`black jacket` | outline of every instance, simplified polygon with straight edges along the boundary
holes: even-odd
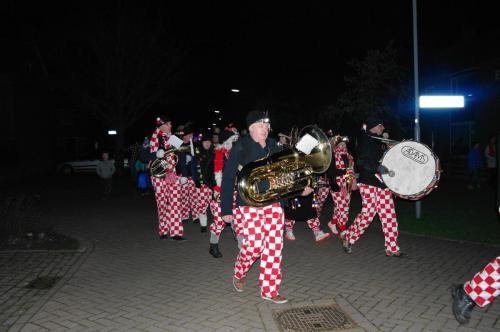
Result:
[[[263,148],[249,136],[243,136],[232,147],[229,157],[224,166],[221,188],[221,207],[222,215],[232,215],[233,198],[233,194],[235,187],[236,177],[239,170],[239,165],[244,166],[250,162],[260,159],[278,151],[280,149],[277,145],[275,140],[270,138],[266,139],[266,147]],[[237,206],[241,206],[245,205],[238,194],[237,202]]]
[[[346,170],[337,168],[336,159],[334,154],[332,157],[332,162],[326,173],[331,190],[335,192],[339,191],[340,189],[336,181],[336,177],[345,175],[346,174]],[[342,157],[345,166],[349,164],[349,159],[345,153]]]
[[[285,216],[286,219],[290,219],[296,221],[306,221],[318,217],[317,211],[313,206],[313,202],[314,194],[312,193],[307,196],[299,196],[290,200],[284,210]]]
[[[374,134],[363,132],[358,145],[358,158],[356,162],[356,169],[359,174],[358,183],[365,184],[381,188],[386,188],[385,184],[378,179],[375,175],[379,166],[385,150],[385,144],[381,141],[369,136],[377,136]]]
[[[187,163],[187,155],[191,156],[191,152],[178,152],[177,155],[178,161],[176,167],[176,172],[178,176],[187,177],[192,177],[191,161]],[[183,146],[189,146],[190,143],[184,143],[180,145]]]
[[[214,151],[212,147],[206,151],[201,145],[199,148],[199,154],[197,154],[196,159],[200,168],[201,172],[201,181],[211,189],[215,186],[214,167]]]

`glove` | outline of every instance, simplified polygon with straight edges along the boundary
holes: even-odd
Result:
[[[378,173],[383,174],[389,174],[389,170],[386,166],[382,165],[380,165],[377,170]]]
[[[214,191],[213,194],[213,199],[216,201],[220,200],[220,192]]]
[[[186,184],[188,181],[187,177],[180,177],[179,179],[179,183],[182,185]]]
[[[163,149],[159,149],[158,151],[157,149],[156,156],[156,157],[162,159],[160,158],[164,158],[165,154],[165,151]]]

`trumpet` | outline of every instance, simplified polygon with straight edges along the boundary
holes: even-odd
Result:
[[[355,173],[353,173],[354,166],[353,168],[353,162],[351,158],[349,161],[349,163],[346,169],[346,174],[344,175],[346,191],[348,195],[349,194],[352,192],[352,188],[354,180],[358,177],[357,176]]]
[[[172,147],[166,150],[163,158],[158,158],[153,161],[151,165],[150,170],[152,176],[157,178],[161,178],[165,177],[167,173],[174,171],[178,161],[178,156],[174,153],[190,151],[191,147],[185,145],[178,148]],[[169,163],[168,160],[169,156],[173,154],[175,158],[175,163]]]

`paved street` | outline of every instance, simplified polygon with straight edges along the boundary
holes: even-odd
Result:
[[[229,230],[222,234],[220,247],[224,257],[216,260],[208,254],[209,233],[200,233],[198,224],[186,224],[186,243],[158,239],[155,204],[152,196],[142,197],[135,192],[131,183],[116,183],[113,197],[106,201],[99,200],[99,185],[93,176],[76,176],[66,179],[60,178],[36,188],[43,194],[44,218],[60,232],[78,238],[84,246],[82,252],[52,253],[24,253],[0,252],[0,271],[2,299],[0,303],[0,329],[11,331],[268,331],[278,330],[272,315],[275,310],[315,304],[339,304],[358,324],[358,331],[500,331],[500,301],[485,309],[475,309],[471,322],[465,327],[460,327],[451,314],[451,284],[465,281],[500,252],[499,247],[449,241],[405,234],[400,235],[400,246],[410,257],[402,259],[385,257],[381,232],[378,219],[353,248],[353,254],[347,255],[341,249],[338,240],[330,239],[319,245],[314,244],[312,233],[304,223],[296,223],[296,241],[284,243],[282,294],[291,300],[287,305],[274,305],[260,299],[258,287],[258,266],[253,266],[244,293],[235,292],[231,282],[233,266],[238,249]],[[50,274],[60,278],[51,290],[28,290],[24,287],[28,279],[41,274]]]

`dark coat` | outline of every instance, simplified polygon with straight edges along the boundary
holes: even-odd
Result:
[[[358,183],[365,184],[381,188],[386,188],[385,184],[378,179],[375,175],[380,164],[380,162],[383,157],[385,149],[385,143],[370,136],[371,135],[376,137],[376,135],[363,132],[360,138],[358,149],[358,158],[356,162],[356,169],[359,174]]]
[[[275,140],[270,138],[266,139],[266,147],[263,148],[249,136],[243,136],[232,147],[229,157],[224,166],[221,190],[221,207],[222,215],[232,215],[233,197],[236,181],[237,174],[239,170],[239,165],[244,166],[249,163],[267,156],[280,150]],[[238,194],[237,202],[237,206],[241,206],[245,205]]]

